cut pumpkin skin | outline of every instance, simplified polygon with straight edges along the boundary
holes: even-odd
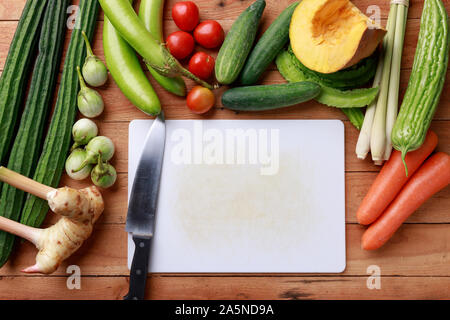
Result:
[[[297,7],[292,17],[289,32],[292,49],[296,57],[309,69],[322,73],[332,73],[352,66],[373,53],[384,37],[386,30],[365,15],[348,0],[303,0]]]

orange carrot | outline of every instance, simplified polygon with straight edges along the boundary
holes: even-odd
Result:
[[[421,167],[411,178],[396,198],[378,220],[373,223],[364,233],[362,239],[362,248],[366,250],[374,250],[379,248],[390,239],[395,232],[409,216],[419,208],[423,203],[445,187],[450,184],[450,155],[442,152],[438,152],[425,162]]]
[[[437,135],[430,130],[427,135],[424,144],[418,150],[408,153],[405,160],[410,173],[410,175],[406,176],[402,159],[401,152],[394,150],[390,158],[385,164],[374,182],[363,200],[356,214],[359,223],[363,225],[368,225],[375,221],[383,212],[394,199],[411,176],[432,152],[436,148],[438,141]]]

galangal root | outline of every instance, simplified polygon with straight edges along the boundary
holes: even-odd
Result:
[[[104,209],[104,203],[101,195],[98,189],[94,186],[79,190],[77,190],[67,187],[56,189],[43,185],[0,166],[0,180],[22,190],[47,200],[51,210],[55,213],[61,216],[60,220],[52,226],[45,229],[33,228],[0,216],[0,229],[16,235],[28,240],[34,244],[39,251],[36,257],[36,263],[32,266],[26,268],[21,272],[30,273],[37,273],[50,274],[57,270],[60,264],[74,253],[92,233],[94,223],[98,220]]]

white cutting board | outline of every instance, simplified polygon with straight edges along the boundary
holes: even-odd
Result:
[[[344,126],[341,121],[333,120],[166,120],[166,146],[159,197],[155,232],[148,272],[165,273],[336,273],[345,270],[345,199]],[[131,122],[129,129],[129,162],[128,189],[130,193],[139,158],[147,132],[153,120],[136,120]],[[134,250],[134,244],[129,235],[128,242],[128,266],[130,268]]]

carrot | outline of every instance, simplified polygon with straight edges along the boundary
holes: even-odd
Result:
[[[378,175],[362,202],[356,214],[359,223],[363,225],[368,225],[375,221],[383,212],[394,199],[409,179],[405,174],[404,165],[402,159],[401,152],[395,150]],[[405,160],[411,176],[432,152],[436,148],[438,141],[437,135],[430,130],[427,134],[424,144],[418,150],[408,153]]]
[[[442,152],[438,152],[425,162],[417,172],[412,177],[389,207],[381,216],[381,217],[368,228],[363,235],[362,240],[362,248],[366,250],[374,250],[379,248],[390,239],[395,232],[410,215],[414,212],[427,200],[435,194],[450,184],[450,155]]]

